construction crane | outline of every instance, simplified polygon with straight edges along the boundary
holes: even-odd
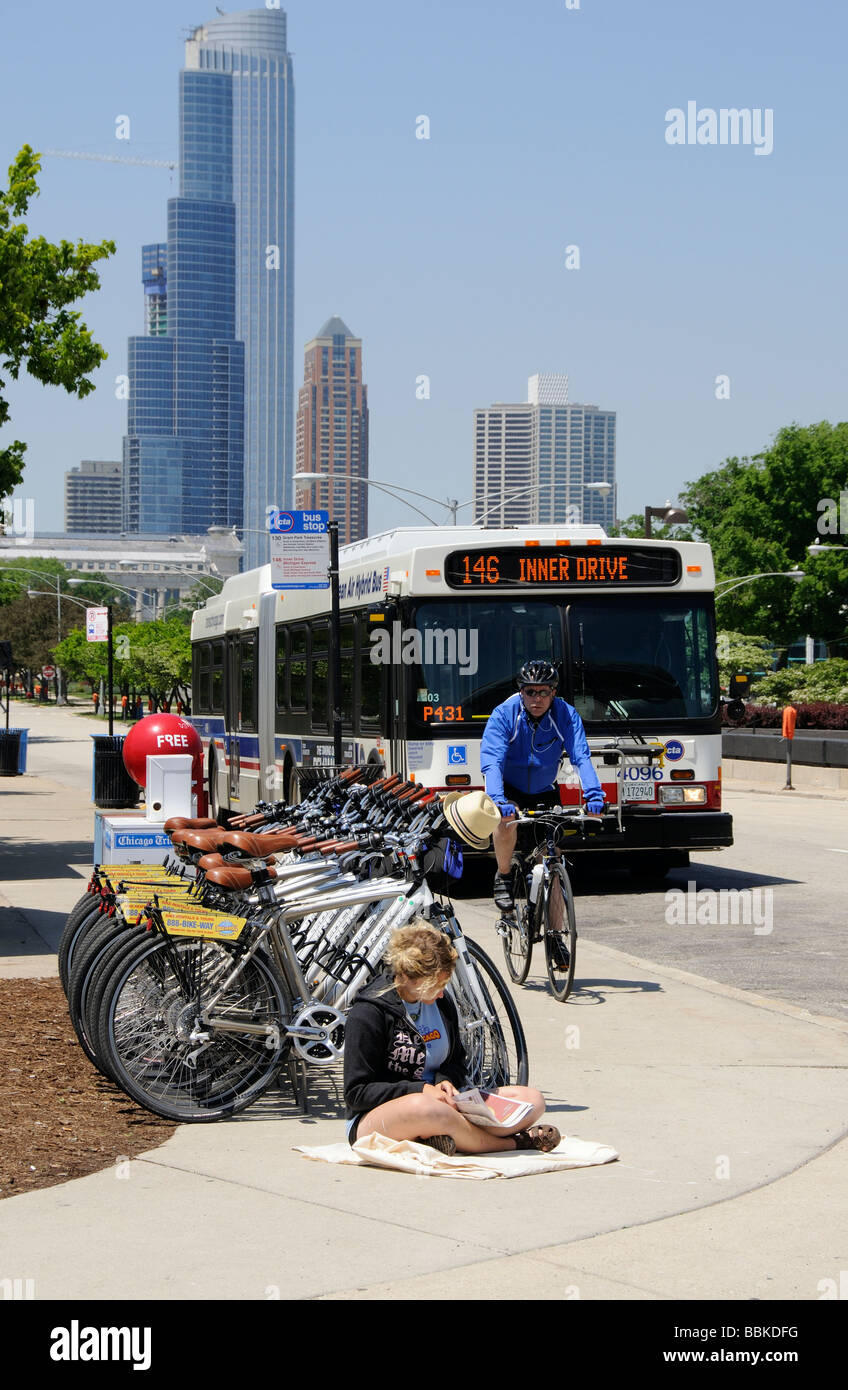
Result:
[[[154,159],[130,157],[47,149],[40,153],[48,156],[120,163],[130,165],[166,168],[172,171],[178,168],[178,163],[174,161],[163,161]]]

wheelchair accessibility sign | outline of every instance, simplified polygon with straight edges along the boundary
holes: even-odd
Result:
[[[448,764],[452,766],[463,765],[467,765],[467,747],[464,745],[448,745]]]

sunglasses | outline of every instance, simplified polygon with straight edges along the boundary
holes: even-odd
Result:
[[[545,698],[553,695],[553,690],[547,687],[541,688],[523,687],[521,693],[531,699],[541,698]]]

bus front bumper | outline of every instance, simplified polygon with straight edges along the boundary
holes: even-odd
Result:
[[[606,822],[603,833],[564,841],[562,846],[567,854],[589,852],[620,852],[654,850],[708,850],[729,847],[733,844],[732,816],[728,812],[691,810],[663,810],[642,807],[625,809],[623,816],[623,828],[621,834],[614,823]]]

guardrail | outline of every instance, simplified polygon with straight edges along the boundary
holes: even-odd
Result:
[[[842,730],[796,730],[792,745],[792,764],[842,769],[848,768],[848,737]],[[736,730],[723,730],[722,739],[723,758],[765,762],[786,762],[786,743],[777,729],[744,728]]]

